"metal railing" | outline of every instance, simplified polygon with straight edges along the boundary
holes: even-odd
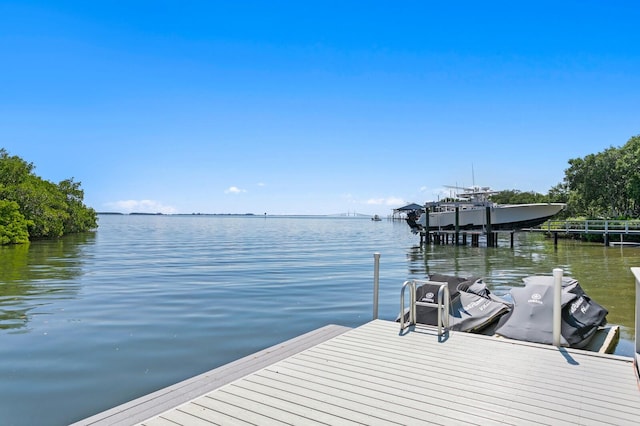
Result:
[[[549,220],[541,225],[526,229],[530,231],[545,232],[573,233],[594,234],[640,234],[640,220]]]
[[[430,307],[435,307],[437,310],[437,332],[439,337],[444,335],[449,329],[449,315],[450,295],[447,283],[424,280],[409,280],[404,282],[401,290],[400,317],[400,327],[401,331],[408,327],[417,323],[417,306]],[[416,300],[416,294],[418,286],[432,285],[437,288],[436,302],[429,302]],[[405,307],[405,291],[408,287],[410,292],[409,301],[408,321],[404,321],[407,314]]]
[[[379,271],[380,253],[376,252],[374,254],[374,279],[373,302],[373,318],[374,320],[378,318],[379,291]]]

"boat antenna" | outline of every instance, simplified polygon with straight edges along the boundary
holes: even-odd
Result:
[[[472,162],[472,187],[476,188],[475,187],[475,181],[474,166]]]

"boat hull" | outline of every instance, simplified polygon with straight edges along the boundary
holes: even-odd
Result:
[[[540,225],[558,213],[566,206],[562,203],[537,203],[533,204],[501,205],[488,207],[492,230],[515,230]],[[461,208],[458,212],[458,228],[463,229],[485,229],[487,225],[487,212],[485,207],[475,207],[473,208]],[[451,211],[429,213],[429,230],[439,230],[456,229],[456,211]],[[426,215],[424,212],[416,223],[426,229]]]

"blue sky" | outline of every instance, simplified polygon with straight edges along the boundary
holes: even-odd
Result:
[[[0,1],[0,146],[34,164],[36,175],[55,182],[72,177],[83,184],[85,203],[99,211],[185,213],[330,214],[350,212],[385,215],[405,203],[432,200],[442,195],[444,185],[479,185],[544,193],[562,181],[569,160],[623,145],[640,130],[640,3],[633,1],[472,1],[121,1]]]

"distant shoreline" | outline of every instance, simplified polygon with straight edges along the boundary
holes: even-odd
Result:
[[[155,213],[133,212],[129,213],[115,212],[98,212],[97,215],[126,216],[214,216],[237,217],[253,217],[262,218],[295,217],[322,218],[364,219],[370,219],[374,215],[358,214],[328,214],[324,215],[304,214],[275,214],[269,215],[265,213],[263,215],[252,213],[173,213],[169,214],[165,213]]]

